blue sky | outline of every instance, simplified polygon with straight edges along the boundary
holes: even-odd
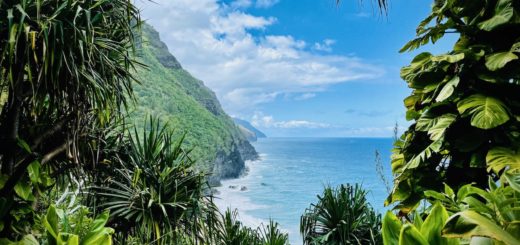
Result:
[[[157,0],[157,4],[141,1],[137,2],[143,12],[143,17],[159,31],[163,40],[185,68],[214,91],[228,114],[250,121],[269,136],[342,137],[389,137],[396,122],[403,126],[409,125],[404,119],[404,107],[401,101],[411,92],[399,76],[399,69],[411,61],[415,53],[398,54],[398,50],[409,40],[414,37],[416,25],[429,13],[431,1],[419,0],[391,0],[388,16],[380,16],[370,1],[344,0],[338,7],[335,0],[169,0]],[[428,46],[419,50],[440,54],[449,50],[456,37],[449,37],[433,46]]]

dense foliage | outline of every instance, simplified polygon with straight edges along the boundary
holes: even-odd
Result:
[[[407,108],[407,118],[414,122],[397,143],[392,161],[392,168],[395,175],[395,188],[387,203],[398,202],[402,212],[410,212],[424,196],[424,190],[440,190],[445,182],[457,190],[462,185],[474,182],[483,187],[487,184],[487,176],[491,174],[496,180],[505,170],[515,171],[519,168],[517,151],[520,147],[520,74],[518,56],[520,52],[520,9],[519,2],[510,0],[486,1],[444,0],[436,2],[430,15],[419,26],[417,30],[418,38],[410,42],[404,47],[403,51],[417,48],[430,41],[434,42],[450,31],[460,35],[452,51],[446,54],[438,55],[423,53],[416,56],[410,65],[402,69],[401,75],[413,91],[411,95],[404,100]]]
[[[127,231],[129,227],[138,226],[141,230],[145,230],[155,240],[159,240],[163,233],[171,233],[180,228],[186,233],[198,233],[197,227],[199,216],[204,215],[204,208],[210,204],[210,200],[206,199],[207,185],[204,174],[196,171],[193,167],[194,162],[189,157],[189,153],[181,147],[184,138],[175,139],[172,132],[166,125],[161,127],[154,119],[150,119],[147,130],[142,132],[142,136],[135,130],[133,134],[129,133],[127,147],[120,153],[112,157],[116,161],[120,162],[105,187],[96,188],[96,194],[103,197],[99,202],[101,207],[106,208],[112,212],[112,222],[119,231]]]
[[[421,53],[414,58],[411,64],[401,70],[401,76],[413,90],[411,95],[404,100],[408,119],[415,121],[396,143],[392,160],[392,168],[394,175],[394,188],[386,204],[397,203],[396,209],[400,211],[398,217],[388,212],[383,221],[383,241],[387,244],[520,244],[520,167],[519,163],[520,135],[520,62],[518,58],[520,51],[520,2],[511,0],[474,1],[460,0],[443,0],[434,2],[431,14],[417,27],[417,38],[405,45],[401,51],[413,50],[430,42],[434,43],[448,33],[456,33],[459,37],[451,52],[440,55]],[[426,211],[418,209],[421,200],[427,200],[431,205],[425,204]]]
[[[135,64],[130,56],[134,38],[133,30],[139,19],[138,11],[129,0],[62,0],[56,1],[8,0],[0,2],[0,51],[0,184],[0,229],[2,236],[13,238],[30,231],[34,209],[40,195],[53,184],[58,177],[72,169],[79,171],[84,167],[91,167],[102,161],[100,151],[104,130],[110,120],[120,115],[121,107],[125,105],[126,96],[131,90],[133,79],[130,68]]]
[[[380,233],[381,219],[380,215],[375,212],[366,199],[367,192],[357,184],[355,185],[340,185],[338,188],[326,187],[322,195],[318,197],[318,202],[310,206],[301,217],[301,224],[300,229],[304,239],[304,244],[380,244],[381,237]]]
[[[141,120],[137,127],[125,123],[125,112],[134,100],[132,88],[136,81],[134,74],[144,71],[132,57],[149,54],[145,51],[135,52],[134,42],[140,31],[139,13],[131,1],[122,0],[46,1],[25,0],[19,1],[0,1],[1,48],[0,70],[0,244],[110,244],[114,241],[130,244],[216,244],[221,237],[219,229],[224,227],[224,220],[212,202],[205,172],[200,172],[186,147],[194,144],[184,144],[184,134],[177,135],[157,121],[150,119],[149,124]],[[279,231],[274,222],[266,228],[251,235],[260,241],[275,241],[257,244],[286,244],[287,236]],[[209,114],[207,110],[186,119],[194,121],[200,119],[223,124],[220,132],[242,140],[243,136],[230,129],[233,121],[221,121],[196,116]],[[201,82],[193,83],[186,71],[178,71],[189,77],[181,89],[182,93],[205,89],[206,94],[214,96]],[[182,98],[195,106],[183,109],[201,110],[200,102],[186,95]],[[78,188],[74,193],[69,192],[69,187]],[[222,111],[222,118],[228,117]]]
[[[288,245],[288,235],[283,233],[278,229],[278,223],[271,220],[267,226],[263,224],[255,230],[249,227],[244,226],[241,222],[237,220],[238,214],[236,211],[232,211],[228,209],[221,217],[220,225],[214,234],[217,234],[215,244],[232,245],[240,245],[244,244],[259,245]]]
[[[273,221],[254,229],[239,222],[237,212],[229,210],[222,215],[213,203],[207,176],[209,171],[219,171],[220,177],[236,177],[239,173],[223,168],[242,169],[244,157],[254,158],[256,154],[230,118],[224,113],[213,93],[183,69],[149,26],[145,26],[144,35],[133,36],[139,29],[139,13],[130,0],[64,0],[48,1],[26,0],[0,0],[0,62],[0,244],[112,244],[113,240],[126,244],[245,244],[288,245],[288,238]],[[405,100],[407,118],[414,122],[396,143],[392,160],[394,187],[385,204],[395,204],[400,213],[388,212],[382,220],[367,202],[366,193],[359,185],[342,185],[337,188],[326,187],[316,204],[312,204],[301,217],[301,230],[305,244],[520,244],[520,2],[513,0],[439,0],[434,3],[431,14],[418,26],[416,38],[403,47],[402,51],[413,50],[430,42],[434,43],[449,32],[459,36],[451,52],[440,55],[421,53],[400,74],[413,91]],[[147,114],[155,115],[184,130],[176,132],[152,117],[146,122]],[[131,107],[136,77],[144,82],[136,88],[137,104]],[[216,168],[210,162],[231,157],[230,163],[223,159]],[[387,1],[378,0],[379,6],[386,12]],[[137,64],[132,57],[149,66],[132,68]],[[130,112],[130,121],[121,112]],[[136,39],[139,52],[134,53]]]

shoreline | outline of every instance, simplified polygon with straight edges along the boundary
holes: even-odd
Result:
[[[268,208],[268,206],[256,204],[245,194],[250,191],[249,181],[253,178],[262,178],[259,173],[258,165],[262,162],[265,155],[259,153],[259,158],[256,160],[245,160],[246,170],[240,177],[232,179],[221,180],[221,185],[215,188],[216,192],[214,196],[214,202],[222,214],[229,208],[232,210],[238,210],[238,215],[237,219],[244,225],[255,229],[262,224],[268,223],[268,220],[264,220],[253,216],[248,213],[250,211],[259,209]]]

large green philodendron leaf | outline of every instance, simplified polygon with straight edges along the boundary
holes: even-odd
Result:
[[[400,72],[401,77],[406,80],[409,76],[414,74],[416,69],[418,69],[422,67],[426,64],[431,61],[432,54],[427,52],[423,52],[423,53],[417,55],[412,61],[410,65],[402,68]]]
[[[520,174],[514,174],[507,172],[502,175],[507,181],[511,187],[511,188],[520,193]]]
[[[501,147],[497,147],[492,149],[487,153],[486,160],[488,167],[488,169],[492,169],[495,173],[499,173],[502,170],[507,167],[512,170],[520,169],[520,152],[512,150],[508,148]]]
[[[508,51],[509,52],[503,52],[497,53],[487,56],[486,57],[486,61],[485,65],[489,70],[494,71],[498,70],[502,68],[510,62],[510,61],[518,59],[518,56],[512,52]]]
[[[514,10],[512,4],[512,0],[499,0],[495,8],[494,15],[494,16],[487,20],[482,22],[478,25],[480,29],[488,31],[491,31],[497,27],[508,22],[512,18],[514,14]]]
[[[483,94],[476,94],[472,95],[465,99],[460,101],[457,105],[460,114],[468,114],[472,116],[471,121],[471,125],[478,128],[483,129],[491,129],[501,125],[509,121],[510,117],[506,107],[503,102],[495,98],[482,95]]]
[[[464,59],[465,58],[465,54],[463,53],[460,53],[456,54],[451,54],[453,55],[448,54],[436,56],[431,58],[432,61],[437,61],[435,62],[444,61],[451,63],[455,63],[460,61]]]
[[[445,237],[452,238],[464,238],[469,239],[473,237],[488,237],[502,242],[506,244],[520,244],[520,241],[507,232],[502,229],[492,221],[476,212],[471,210],[467,210],[458,213],[449,218],[442,232]]]
[[[434,154],[439,152],[441,150],[443,141],[442,138],[433,142],[420,153],[418,154],[406,164],[405,168],[410,169],[416,168],[418,167],[429,158]]]
[[[436,116],[426,113],[418,119],[416,126],[416,130],[421,131],[427,131],[429,136],[431,140],[436,141],[440,139],[444,134],[446,130],[456,119],[456,114],[446,114],[432,118],[431,116]]]
[[[460,77],[456,76],[451,79],[451,80],[447,82],[437,96],[436,99],[437,102],[441,102],[445,100],[451,96],[455,90],[455,89],[458,85],[460,81]]]
[[[399,241],[399,245],[408,245],[412,244],[417,245],[429,245],[428,241],[425,238],[413,224],[408,223],[403,226],[400,233]]]
[[[401,221],[397,218],[393,212],[389,211],[388,211],[384,217],[382,223],[382,233],[383,243],[386,245],[398,245],[399,243],[399,239],[400,233],[402,226]]]

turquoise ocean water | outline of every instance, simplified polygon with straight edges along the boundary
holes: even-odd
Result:
[[[361,183],[370,193],[367,198],[375,209],[382,213],[387,209],[382,205],[387,195],[387,188],[376,172],[375,157],[376,149],[380,152],[387,180],[391,182],[390,163],[390,152],[393,140],[389,138],[265,138],[253,144],[261,156],[260,160],[246,163],[250,172],[242,178],[223,181],[216,202],[220,209],[225,209],[229,207],[238,209],[240,213],[239,219],[247,225],[256,226],[267,221],[272,218],[279,223],[284,231],[289,233],[291,244],[295,245],[302,244],[299,232],[299,224],[300,216],[311,203],[315,203],[324,186],[329,184],[333,186],[348,183]]]

